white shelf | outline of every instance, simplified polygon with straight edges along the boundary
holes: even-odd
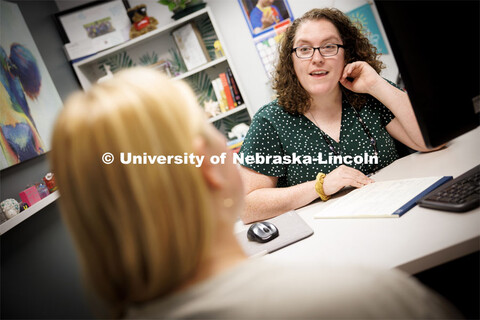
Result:
[[[235,108],[228,111],[222,113],[214,117],[208,119],[208,122],[212,123],[221,119],[229,116],[233,114],[243,110],[246,109],[246,104],[242,104],[242,105],[235,107]]]
[[[207,69],[221,63],[226,61],[227,59],[225,56],[224,57],[218,58],[199,67],[195,68],[176,77],[173,79],[178,80],[183,79],[188,77],[194,74]]]
[[[195,12],[172,23],[164,26],[140,36],[113,47],[100,52],[90,57],[73,64],[77,66],[81,66],[97,60],[103,57],[108,55],[133,46],[139,44],[143,41],[147,39],[152,38],[165,32],[167,32],[180,26],[186,22],[199,16],[207,13],[208,8],[204,8]]]
[[[60,195],[58,190],[45,197],[25,210],[8,220],[0,224],[0,236],[14,227],[30,217],[50,204],[58,199]]]

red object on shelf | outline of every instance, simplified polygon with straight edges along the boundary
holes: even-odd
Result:
[[[53,173],[47,173],[43,179],[50,193],[51,193],[57,190],[57,188],[54,175]]]
[[[41,200],[41,198],[35,186],[33,186],[19,193],[22,202],[27,203],[27,204],[29,207],[33,205],[35,203]]]
[[[136,30],[139,31],[144,28],[150,25],[150,18],[146,16],[141,20],[135,23],[134,24]]]
[[[220,73],[219,76],[220,79],[224,89],[226,97],[229,110],[235,108],[235,103],[231,94],[230,88],[228,84],[227,78],[225,73]]]

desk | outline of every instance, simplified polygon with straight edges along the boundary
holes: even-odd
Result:
[[[416,206],[399,219],[380,218],[376,219],[314,219],[314,215],[327,203],[316,202],[296,211],[314,231],[314,235],[306,239],[263,257],[269,260],[287,262],[297,260],[308,262],[340,264],[351,263],[387,268],[398,268],[410,274],[414,274],[474,252],[480,249],[480,208],[461,214],[439,211]],[[445,149],[430,153],[415,153],[396,161],[373,176],[374,180],[380,181],[384,180],[447,175],[456,177],[480,163],[480,150],[478,142],[480,137],[480,127],[451,141]]]

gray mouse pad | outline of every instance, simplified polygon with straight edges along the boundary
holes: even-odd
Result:
[[[250,225],[245,226],[245,229],[236,233],[236,236],[246,254],[250,256],[257,254],[263,251],[270,253],[287,246],[312,235],[314,232],[298,214],[293,211],[290,211],[274,218],[266,220],[264,220],[270,222],[276,226],[279,232],[279,236],[271,241],[264,243],[259,243],[254,241],[250,241],[247,237],[247,232]]]

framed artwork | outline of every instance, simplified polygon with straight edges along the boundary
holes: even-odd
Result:
[[[72,60],[101,51],[129,40],[129,31],[131,26],[131,22],[127,12],[129,5],[127,0],[112,0],[106,1],[98,0],[84,5],[60,12],[54,15],[59,32],[65,44],[65,49],[70,60]]]
[[[0,58],[1,62],[0,69],[0,146],[1,150],[0,157],[0,170],[35,157],[44,153],[50,149],[51,132],[58,113],[62,107],[62,102],[26,24],[18,5],[4,1],[0,1]]]
[[[264,33],[272,31],[276,26],[287,24],[286,20],[290,22],[293,21],[293,16],[287,0],[277,0],[273,1],[265,0],[238,0],[240,6],[252,36],[255,37]]]

